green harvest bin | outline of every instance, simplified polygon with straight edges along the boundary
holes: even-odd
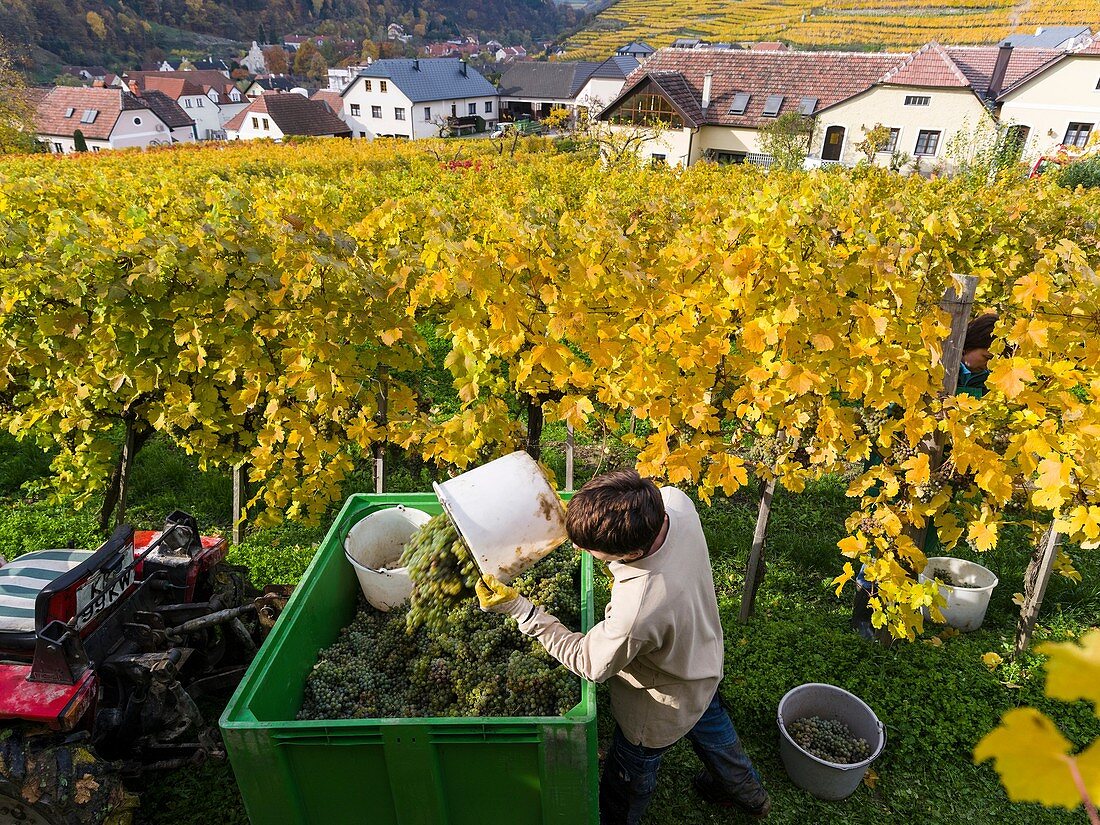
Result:
[[[433,493],[380,495],[356,494],[348,499],[278,621],[224,711],[219,724],[252,825],[307,823],[371,825],[573,825],[597,822],[596,704],[593,684],[582,681],[581,702],[562,717],[357,719],[325,721],[296,721],[306,679],[321,649],[331,644],[353,617],[359,588],[353,570],[344,557],[343,540],[352,526],[372,511],[399,504],[438,514],[442,509]],[[582,554],[581,620],[586,631],[593,625],[592,563],[588,554]]]

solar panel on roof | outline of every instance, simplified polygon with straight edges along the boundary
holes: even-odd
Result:
[[[729,112],[731,114],[740,115],[744,114],[752,95],[745,93],[736,93],[731,104]]]
[[[768,96],[762,115],[772,117],[777,115],[783,103],[784,99],[783,95],[774,94]]]
[[[812,97],[803,97],[798,108],[799,113],[805,116],[809,116],[813,114],[818,102],[818,98]]]

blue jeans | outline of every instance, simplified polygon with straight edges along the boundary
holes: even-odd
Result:
[[[741,745],[734,727],[716,692],[709,706],[697,723],[686,735],[706,769],[708,784],[721,796],[736,800],[751,808],[759,807],[766,797],[760,777]],[[610,749],[607,754],[600,785],[600,809],[601,825],[639,825],[655,790],[658,770],[663,755],[672,745],[660,748],[650,748],[630,743],[616,724]]]

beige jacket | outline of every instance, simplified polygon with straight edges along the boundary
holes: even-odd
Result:
[[[666,539],[656,553],[632,563],[612,562],[609,567],[615,581],[604,619],[586,634],[571,632],[554,617],[538,609],[519,624],[521,631],[538,639],[549,652],[573,673],[596,682],[609,681],[613,714],[628,741],[648,747],[666,747],[685,735],[701,717],[715,693],[723,672],[723,639],[708,552],[698,513],[688,496],[674,487],[664,487],[661,492],[670,522]]]

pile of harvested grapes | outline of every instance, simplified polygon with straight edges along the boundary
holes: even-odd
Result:
[[[786,725],[787,731],[795,742],[805,750],[821,759],[838,764],[852,764],[862,761],[870,756],[870,747],[866,739],[855,737],[844,723],[834,720],[813,716],[794,720]]]
[[[549,656],[537,641],[520,633],[513,619],[481,611],[472,595],[477,573],[467,571],[468,554],[447,519],[438,517],[421,529],[406,547],[401,560],[407,560],[414,586],[411,606],[381,613],[360,597],[353,621],[320,656],[307,680],[299,719],[496,716],[559,716],[580,700],[580,681]],[[512,583],[521,593],[574,629],[580,628],[579,557],[570,544],[549,555]]]

